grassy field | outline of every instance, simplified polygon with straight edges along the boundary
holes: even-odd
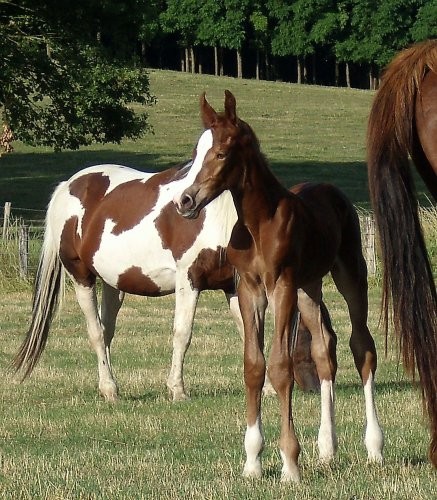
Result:
[[[174,297],[151,299],[129,297],[119,315],[119,326],[113,346],[113,360],[122,400],[111,406],[98,397],[95,357],[87,346],[84,321],[70,289],[60,316],[55,321],[44,356],[30,380],[21,384],[6,370],[26,330],[30,316],[31,284],[12,278],[9,249],[0,254],[0,499],[47,499],[281,499],[433,499],[437,490],[437,476],[427,460],[428,432],[421,408],[420,393],[403,373],[395,348],[390,341],[387,358],[384,354],[384,338],[378,327],[379,311],[378,277],[371,282],[369,323],[378,347],[377,404],[385,436],[385,464],[368,466],[363,443],[364,403],[360,385],[348,347],[349,324],[345,305],[328,278],[325,295],[339,339],[339,368],[336,399],[339,452],[332,466],[321,466],[317,459],[317,435],[319,419],[319,395],[294,391],[295,422],[301,446],[302,483],[298,486],[280,484],[279,427],[278,405],[275,398],[265,398],[263,405],[266,446],[263,456],[264,476],[260,481],[245,481],[241,476],[244,459],[245,404],[242,371],[242,347],[221,293],[213,292],[202,293],[197,312],[192,345],[188,353],[185,374],[191,401],[175,404],[169,402],[165,383],[171,356],[171,332]],[[365,164],[365,130],[372,92],[314,87],[152,71],[151,76],[152,91],[158,98],[158,105],[149,112],[156,133],[135,143],[127,141],[119,146],[100,146],[59,154],[18,144],[15,154],[0,158],[0,204],[12,200],[13,207],[43,210],[55,184],[85,165],[107,162],[128,164],[148,171],[161,169],[189,157],[201,130],[198,114],[198,95],[205,89],[214,107],[222,109],[224,88],[235,93],[240,115],[254,127],[274,170],[287,186],[306,179],[330,181],[340,186],[360,208],[369,208]],[[425,231],[431,247],[433,263],[437,263],[435,213],[426,223]]]
[[[29,315],[28,294],[12,293],[0,304],[1,419],[0,498],[92,498],[220,499],[239,498],[272,499],[285,498],[314,499],[433,499],[437,485],[436,475],[426,458],[428,438],[419,396],[398,366],[396,354],[390,349],[388,357],[384,358],[384,340],[377,328],[377,314],[372,313],[370,325],[375,334],[380,357],[377,379],[377,403],[386,441],[384,466],[367,465],[363,443],[364,403],[360,386],[347,345],[349,327],[344,304],[328,282],[326,296],[339,337],[339,369],[336,400],[339,452],[331,467],[318,464],[316,441],[320,413],[318,395],[294,391],[295,425],[302,446],[301,463],[303,479],[300,486],[279,483],[281,465],[277,445],[280,432],[277,398],[265,398],[263,405],[266,446],[263,456],[264,476],[260,482],[242,479],[244,420],[244,390],[242,380],[241,345],[221,294],[211,291],[203,294],[197,312],[193,342],[187,357],[186,379],[192,400],[176,404],[169,402],[165,385],[171,352],[171,322],[173,298],[145,299],[130,297],[120,314],[119,331],[114,342],[113,359],[121,391],[121,400],[113,406],[99,399],[94,355],[87,348],[82,317],[70,292],[61,318],[55,323],[44,357],[30,380],[20,385],[4,369],[16,350]],[[376,312],[378,298],[373,294],[370,308]]]

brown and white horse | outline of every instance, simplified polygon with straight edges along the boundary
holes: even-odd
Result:
[[[242,330],[241,318],[235,294],[234,271],[227,261],[224,252],[230,237],[231,230],[237,218],[233,202],[229,193],[225,193],[206,209],[196,221],[188,221],[178,215],[172,202],[174,195],[190,183],[213,139],[206,133],[199,141],[194,161],[156,174],[146,173],[115,165],[100,165],[84,169],[58,186],[53,195],[47,211],[45,235],[35,287],[31,325],[14,363],[16,370],[23,369],[26,377],[32,371],[45,347],[53,315],[57,307],[65,269],[72,279],[79,304],[86,318],[88,336],[97,356],[100,392],[107,400],[116,400],[118,392],[110,360],[110,346],[114,335],[116,319],[125,293],[152,296],[159,296],[175,292],[173,351],[172,362],[167,384],[174,400],[186,399],[183,377],[184,357],[191,340],[193,320],[200,291],[207,289],[221,289],[225,292],[238,327]],[[318,382],[311,358],[308,337],[304,327],[300,323],[299,351],[296,355],[296,374],[303,389],[317,389]],[[102,280],[101,312],[97,309],[96,277]]]
[[[429,40],[406,49],[398,54],[385,71],[380,88],[375,97],[368,122],[368,165],[369,187],[381,244],[381,251],[384,267],[383,290],[383,314],[387,331],[389,308],[392,303],[394,331],[398,337],[405,367],[413,374],[416,367],[419,374],[423,398],[430,421],[432,438],[429,452],[432,463],[437,469],[437,293],[432,270],[421,228],[415,191],[409,164],[409,155],[433,197],[437,202],[437,40]]]
[[[244,325],[244,378],[246,386],[247,428],[244,441],[246,454],[244,475],[255,478],[261,475],[260,455],[263,447],[261,416],[261,396],[266,370],[264,351],[264,320],[267,303],[274,313],[274,331],[268,369],[270,380],[279,397],[281,416],[280,453],[283,461],[282,480],[298,481],[300,477],[298,462],[300,447],[295,434],[292,412],[294,319],[298,309],[312,336],[311,351],[321,383],[321,422],[318,437],[320,459],[326,461],[333,458],[337,445],[334,421],[334,383],[336,372],[335,341],[322,320],[322,278],[327,272],[331,273],[337,287],[347,301],[352,327],[350,345],[364,388],[366,415],[365,441],[369,460],[382,461],[383,436],[377,417],[374,401],[374,378],[377,360],[374,342],[367,326],[368,303],[366,265],[362,254],[359,222],[354,207],[339,190],[327,184],[302,184],[289,191],[282,186],[270,170],[252,128],[237,116],[235,96],[225,91],[225,113],[217,113],[206,100],[205,95],[201,96],[201,114],[205,127],[212,131],[213,142],[193,183],[174,199],[179,212],[187,218],[198,218],[202,208],[213,202],[227,189],[231,192],[238,215],[227,250],[228,258],[239,274],[238,297]]]

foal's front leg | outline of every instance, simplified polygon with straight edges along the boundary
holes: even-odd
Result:
[[[295,433],[292,412],[292,393],[294,385],[294,377],[292,353],[293,329],[297,316],[297,291],[291,285],[290,280],[282,275],[277,282],[273,295],[273,299],[275,322],[275,329],[269,361],[269,373],[272,384],[277,393],[280,402],[281,420],[280,451],[283,463],[281,480],[299,482],[300,476],[298,465],[298,457],[301,449]]]
[[[247,425],[244,443],[246,454],[246,460],[243,473],[245,477],[259,478],[261,474],[261,462],[260,455],[262,451],[264,441],[262,429],[261,410],[261,397],[265,376],[266,366],[263,352],[264,344],[264,324],[267,302],[264,290],[258,285],[248,282],[242,278],[239,285],[238,292],[239,301],[244,327],[244,377],[246,389],[246,415]]]

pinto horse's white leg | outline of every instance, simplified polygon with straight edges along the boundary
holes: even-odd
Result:
[[[173,350],[171,368],[167,381],[167,386],[171,394],[173,401],[179,401],[188,399],[184,386],[183,375],[183,367],[185,355],[191,341],[194,316],[199,294],[197,290],[192,289],[187,278],[182,284],[176,278],[175,303],[173,338]]]
[[[118,394],[117,387],[113,377],[104,341],[104,329],[98,313],[97,300],[95,286],[88,287],[75,283],[75,289],[77,300],[86,320],[88,336],[92,347],[97,355],[99,382],[99,390],[106,400],[111,401],[116,401]]]
[[[321,380],[321,417],[318,437],[319,459],[323,462],[328,462],[333,459],[337,448],[337,439],[335,429],[334,400],[334,384],[332,380]]]
[[[124,299],[124,293],[103,282],[102,287],[101,314],[100,312],[101,321],[103,328],[104,339],[106,354],[110,371],[112,372],[112,368],[110,356],[110,351],[111,343],[113,339],[115,331],[116,319]]]

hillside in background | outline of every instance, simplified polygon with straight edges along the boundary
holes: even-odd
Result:
[[[199,115],[199,96],[205,90],[210,103],[219,111],[223,109],[224,90],[229,89],[236,97],[238,115],[251,125],[261,142],[262,149],[269,160],[272,168],[285,185],[289,186],[304,181],[322,181],[337,184],[359,207],[368,208],[367,176],[365,162],[365,139],[367,119],[374,92],[353,89],[313,86],[199,75],[168,71],[150,70],[151,91],[157,98],[157,104],[148,110],[154,133],[135,141],[125,141],[118,145],[95,145],[72,152],[53,153],[48,148],[32,148],[19,143],[14,153],[2,156],[0,160],[0,204],[11,200],[13,207],[44,209],[55,185],[83,167],[93,164],[104,163],[124,164],[143,170],[160,170],[189,158],[202,130]],[[418,184],[420,192],[424,192],[422,185]]]

